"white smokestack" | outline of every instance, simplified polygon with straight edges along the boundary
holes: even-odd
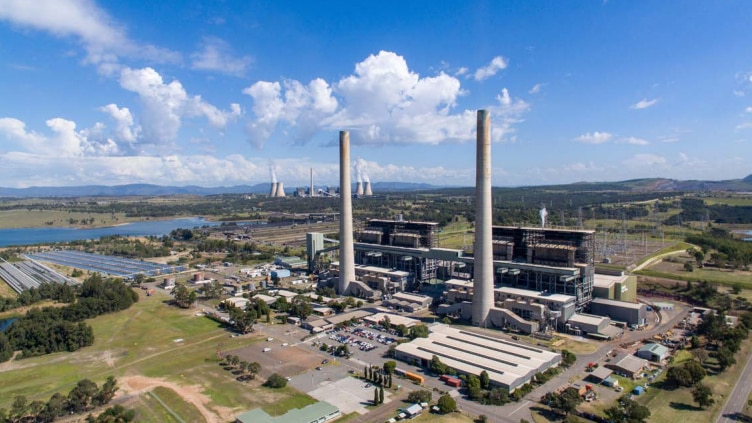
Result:
[[[540,209],[539,214],[540,214],[541,226],[542,229],[545,228],[546,222],[546,220],[548,213],[545,207],[544,205],[544,207]]]
[[[269,196],[271,197],[275,197],[277,192],[277,183],[276,181],[271,183],[271,187]]]
[[[337,292],[342,295],[348,292],[350,282],[355,280],[354,261],[354,246],[353,237],[352,214],[351,184],[350,173],[350,147],[349,132],[341,130],[340,135],[340,242],[340,261],[339,282]]]
[[[310,197],[314,197],[315,195],[314,189],[313,174],[313,168],[310,168],[310,186],[309,195]]]
[[[472,320],[474,325],[481,326],[486,326],[491,308],[494,303],[494,292],[492,238],[492,208],[491,185],[491,153],[490,116],[487,110],[478,110],[477,114],[476,191],[476,217],[474,255],[474,275],[472,309]]]
[[[278,182],[277,185],[276,189],[276,193],[275,197],[285,197],[285,193],[284,189],[283,182]]]

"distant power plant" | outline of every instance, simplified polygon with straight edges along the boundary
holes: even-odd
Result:
[[[278,182],[274,168],[270,165],[270,173],[272,181],[271,184],[269,197],[285,197],[284,186],[282,182]]]

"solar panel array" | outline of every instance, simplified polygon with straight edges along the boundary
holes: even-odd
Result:
[[[146,276],[155,276],[163,274],[167,274],[186,270],[186,266],[175,266],[156,263],[113,256],[94,254],[71,250],[58,250],[24,255],[27,258],[40,261],[49,262],[74,268],[126,278],[132,278],[138,274],[142,274]]]

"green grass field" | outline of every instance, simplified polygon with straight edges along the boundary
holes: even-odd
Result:
[[[77,381],[87,378],[100,385],[109,374],[119,379],[138,376],[195,389],[207,398],[207,408],[214,410],[222,410],[229,415],[262,406],[269,414],[282,414],[290,409],[313,403],[311,398],[292,389],[272,390],[258,386],[261,381],[243,385],[218,366],[217,351],[233,349],[259,342],[261,338],[253,335],[233,338],[215,322],[195,315],[198,310],[181,310],[165,304],[168,296],[159,294],[143,298],[128,310],[100,317],[90,322],[94,328],[95,344],[74,353],[61,353],[26,359],[0,365],[0,408],[9,408],[16,396],[23,395],[29,399],[46,401],[56,392],[67,394]],[[144,404],[135,407],[139,413],[162,416],[150,397],[141,395]],[[173,402],[169,394],[158,396],[176,412],[184,413],[182,404]],[[190,416],[186,416],[185,421],[191,421]]]
[[[127,218],[125,214],[95,213],[89,213],[71,212],[56,210],[18,209],[0,211],[0,228],[20,228],[43,227],[71,227],[76,226],[93,227],[110,226],[140,220],[137,218]],[[71,224],[70,219],[79,221],[78,224]],[[86,225],[80,223],[84,219],[88,220]],[[93,223],[88,223],[93,218]],[[46,224],[52,221],[51,225]]]

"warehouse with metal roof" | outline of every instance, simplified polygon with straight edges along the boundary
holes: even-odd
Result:
[[[445,364],[460,373],[478,375],[485,370],[488,374],[492,384],[513,391],[520,386],[529,382],[535,374],[556,366],[561,362],[561,356],[557,353],[540,348],[518,343],[441,324],[430,325],[431,332],[428,338],[418,338],[408,343],[399,344],[396,348],[396,358],[408,362],[412,362],[423,367],[428,367],[434,354]]]

